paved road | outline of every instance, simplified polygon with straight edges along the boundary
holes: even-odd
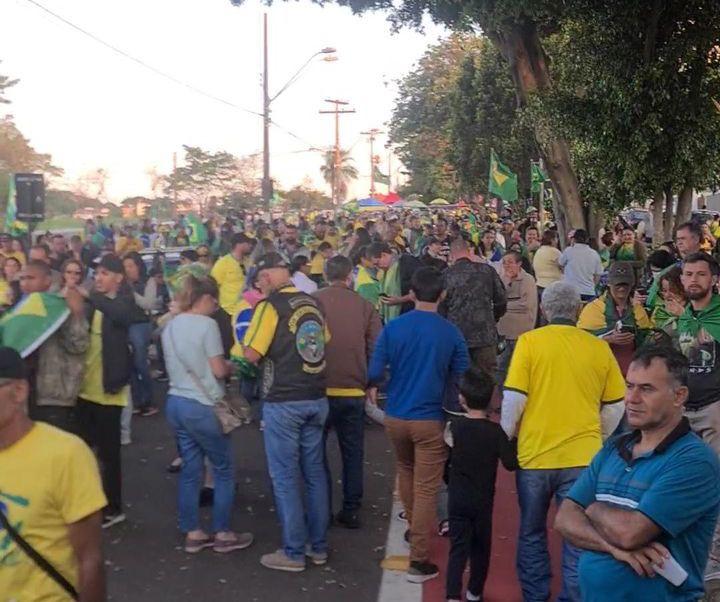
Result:
[[[207,550],[197,555],[186,555],[180,547],[182,539],[176,527],[176,476],[166,473],[165,467],[175,454],[174,441],[162,413],[154,417],[133,419],[133,444],[123,448],[124,494],[128,521],[105,532],[105,547],[110,599],[120,602],[194,601],[198,600],[264,602],[314,601],[374,602],[377,598],[381,575],[380,562],[383,558],[392,499],[393,472],[391,451],[381,428],[373,425],[366,430],[365,495],[362,530],[352,531],[334,526],[329,533],[330,561],[326,567],[310,567],[300,575],[267,570],[259,564],[259,555],[279,548],[279,532],[265,464],[262,436],[255,425],[243,427],[234,433],[234,451],[239,488],[233,519],[235,530],[254,532],[256,541],[249,549],[222,556]],[[329,443],[331,461],[337,478],[339,452],[333,435]],[[208,508],[202,514],[205,526],[210,525]],[[336,479],[336,507],[339,493]]]

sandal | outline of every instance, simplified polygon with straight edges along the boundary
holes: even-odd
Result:
[[[197,539],[186,537],[184,545],[184,552],[192,554],[198,553],[204,549],[208,548],[213,547],[214,541],[212,537],[209,537]]]

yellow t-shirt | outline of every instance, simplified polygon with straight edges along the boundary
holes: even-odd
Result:
[[[232,317],[237,311],[237,307],[245,282],[245,273],[244,268],[235,258],[232,254],[227,254],[219,259],[214,265],[211,271],[211,276],[215,279],[218,284],[219,290],[219,302],[221,307]]]
[[[103,405],[118,406],[126,407],[128,399],[128,387],[123,387],[119,392],[114,394],[105,392],[103,385],[102,340],[102,325],[103,315],[101,311],[95,310],[90,330],[90,343],[85,359],[85,371],[79,395],[83,399]]]
[[[87,446],[78,438],[39,421],[22,439],[10,447],[0,451],[0,509],[19,533],[59,571],[74,587],[78,586],[78,568],[75,555],[68,538],[68,525],[75,523],[102,509],[107,503],[103,491],[95,457]],[[68,595],[16,545],[4,531],[0,531],[0,600],[19,602],[68,602]]]
[[[310,267],[310,271],[311,275],[322,275],[324,272],[325,261],[325,257],[320,252],[316,252],[314,256],[311,261]]]
[[[602,444],[601,436],[600,407],[602,403],[614,403],[624,399],[625,383],[618,364],[606,342],[572,325],[553,324],[522,334],[517,341],[504,388],[528,395],[518,434],[518,456],[520,467],[526,469],[551,469],[587,466]]]

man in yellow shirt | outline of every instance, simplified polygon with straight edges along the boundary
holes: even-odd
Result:
[[[613,432],[622,417],[625,382],[608,343],[575,326],[581,303],[580,292],[571,284],[561,281],[549,285],[542,294],[541,308],[550,325],[522,334],[518,339],[504,386],[501,425],[510,438],[517,436],[519,467],[516,478],[521,515],[517,554],[518,575],[525,599],[550,599],[550,567],[546,528],[548,507],[552,499],[562,500],[581,473],[601,447],[603,439]],[[578,549],[565,542],[563,550],[563,592],[559,599],[581,600],[577,574]]]
[[[136,306],[133,295],[121,292],[124,278],[122,261],[116,255],[108,254],[101,259],[95,273],[95,289],[88,299],[90,310],[90,341],[85,361],[85,373],[81,384],[76,411],[81,435],[87,444],[97,450],[102,470],[103,484],[108,503],[104,511],[103,528],[109,527],[125,520],[122,504],[121,450],[121,414],[128,401],[128,384],[130,380],[131,364],[128,339],[128,330],[131,324],[145,319],[144,313]]]
[[[101,542],[101,510],[106,504],[95,460],[91,452],[79,438],[41,422],[34,423],[27,416],[25,410],[29,389],[22,360],[16,351],[3,346],[0,350],[0,511],[4,518],[0,523],[0,596],[1,600],[63,602],[69,600],[74,589],[82,602],[102,602],[106,600],[104,566]],[[18,543],[18,535],[53,567],[59,576],[53,577],[38,565]]]
[[[222,309],[231,317],[235,315],[242,291],[245,283],[246,273],[245,261],[253,249],[254,240],[243,233],[237,233],[232,236],[230,253],[220,258],[214,265],[211,271],[211,275],[217,282],[219,289],[219,303]]]

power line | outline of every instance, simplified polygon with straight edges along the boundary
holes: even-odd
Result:
[[[262,113],[248,109],[207,92],[189,83],[179,79],[157,68],[113,45],[105,41],[96,35],[79,26],[49,9],[35,0],[26,0],[27,2],[68,26],[119,55],[135,63],[159,76],[188,89],[198,94],[235,109],[257,116],[262,117]]]

